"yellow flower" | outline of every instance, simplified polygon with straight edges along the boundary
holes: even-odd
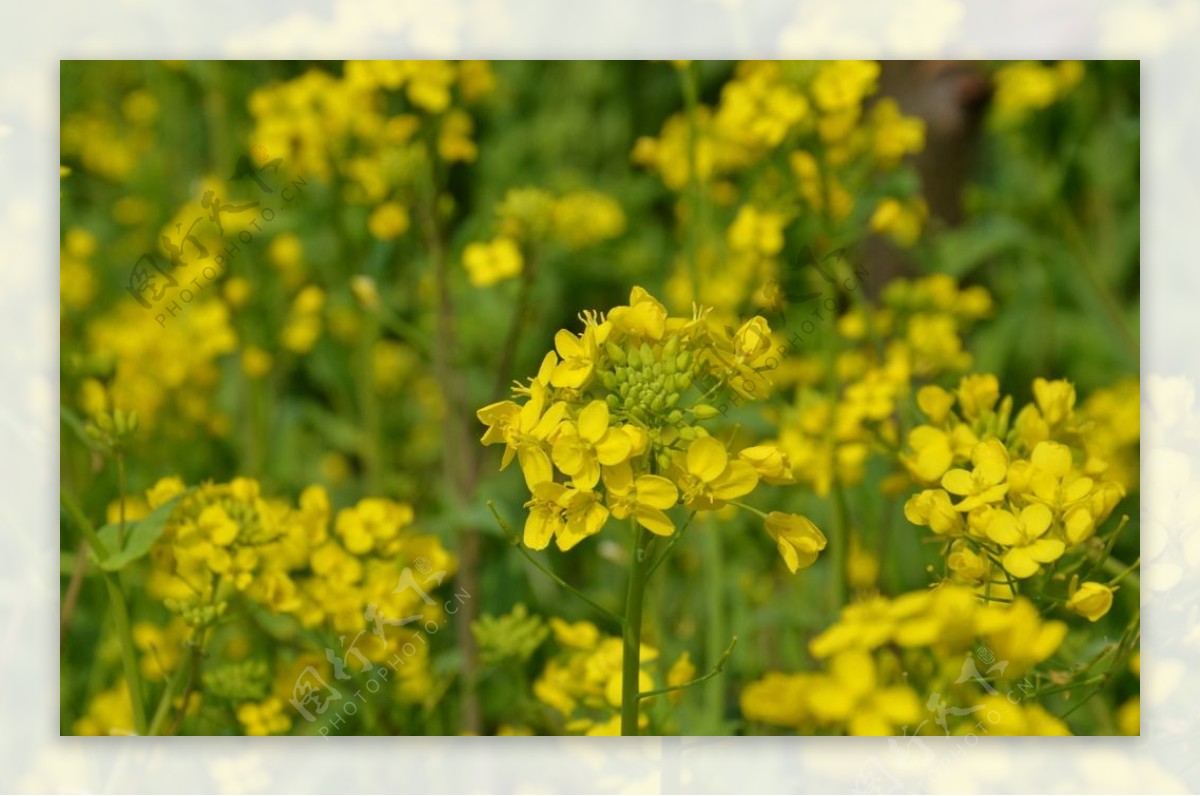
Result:
[[[247,346],[242,353],[242,367],[243,373],[250,378],[260,378],[271,372],[273,363],[270,354],[256,346]]]
[[[678,491],[674,483],[664,477],[655,475],[641,475],[634,479],[628,463],[604,469],[604,483],[608,496],[608,503],[614,517],[624,519],[631,516],[641,525],[651,532],[661,536],[670,536],[675,531],[675,525],[664,510],[673,507],[678,499]]]
[[[921,716],[921,705],[914,691],[908,686],[882,686],[875,663],[868,653],[858,650],[849,650],[836,655],[830,662],[829,675],[823,684],[812,687],[809,700],[813,715],[822,722],[844,723],[849,734],[859,736],[875,736],[894,735],[899,727],[917,723]]]
[[[826,547],[826,538],[811,520],[804,516],[773,511],[766,516],[765,525],[768,533],[777,544],[778,549],[790,572],[794,573],[815,563],[819,553]]]
[[[574,491],[561,484],[548,480],[535,484],[531,484],[532,499],[524,505],[530,510],[525,523],[523,540],[526,547],[535,550],[542,550],[566,526],[566,512]]]
[[[785,727],[798,727],[809,718],[808,698],[817,676],[808,673],[788,674],[780,672],[768,672],[759,680],[752,682],[743,689],[740,696],[741,711],[747,720]]]
[[[1042,378],[1036,378],[1033,383],[1033,392],[1039,410],[1046,423],[1052,427],[1060,424],[1072,416],[1076,397],[1074,386],[1066,380],[1049,381]]]
[[[791,465],[786,453],[774,445],[761,445],[745,448],[738,453],[738,459],[751,465],[758,474],[761,480],[768,484],[779,485],[795,483]]]
[[[523,260],[520,249],[512,239],[505,237],[500,237],[489,243],[469,243],[463,252],[463,263],[468,272],[468,277],[472,284],[478,287],[486,287],[506,279],[519,275],[523,267]]]
[[[407,210],[397,202],[386,202],[373,210],[368,220],[368,228],[372,236],[382,240],[391,240],[403,234],[410,227],[410,219]]]
[[[724,501],[739,498],[753,491],[758,482],[758,475],[750,465],[742,461],[730,461],[724,445],[710,437],[699,437],[690,443],[684,459],[684,467],[675,480],[682,490],[684,502],[689,509],[714,509],[724,505]]]
[[[926,490],[911,497],[904,506],[905,517],[915,525],[930,527],[936,534],[948,536],[960,536],[966,531],[961,515],[954,507],[947,492],[940,490]]]
[[[989,514],[986,529],[987,536],[993,541],[1009,548],[1002,558],[1003,567],[1016,578],[1027,578],[1037,573],[1041,564],[1053,562],[1063,555],[1066,546],[1060,539],[1044,538],[1050,527],[1053,517],[1049,509],[1039,503],[1024,507],[1019,516],[1014,516],[1011,512],[1001,509]]]
[[[1070,448],[1059,443],[1047,441],[1039,443],[1034,449],[1030,459],[1032,466],[1029,485],[1035,499],[1043,503],[1056,514],[1061,514],[1066,510],[1086,500],[1093,490],[1094,482],[1090,477],[1072,475],[1072,454]],[[1091,519],[1078,516],[1076,523],[1086,523]]]
[[[595,363],[600,355],[599,348],[606,342],[611,326],[608,322],[600,324],[587,323],[583,333],[578,337],[566,330],[559,330],[555,336],[555,348],[562,361],[555,367],[549,383],[560,388],[581,389],[587,385],[593,374]]]
[[[774,256],[782,250],[784,241],[783,234],[785,219],[783,214],[759,210],[751,205],[742,205],[728,232],[728,241],[731,249],[735,251],[748,251],[766,257]]]
[[[241,704],[237,709],[236,713],[238,720],[243,726],[247,735],[262,736],[278,734],[288,731],[292,725],[291,719],[283,709],[283,701],[273,696],[259,703],[249,702]]]
[[[518,458],[525,479],[531,490],[535,485],[554,479],[550,457],[543,446],[558,428],[566,410],[566,404],[557,401],[543,413],[544,399],[541,394],[536,394],[523,407],[509,401],[494,403],[477,411],[477,417],[489,427],[482,440],[485,445],[503,441],[507,446],[502,459],[501,470],[509,465],[515,454]]]
[[[618,332],[635,338],[653,341],[659,341],[665,332],[668,314],[666,308],[645,289],[635,285],[631,291],[629,306],[616,306],[608,313],[608,319]]]
[[[1094,622],[1106,615],[1112,606],[1114,589],[1104,584],[1093,582],[1084,582],[1071,594],[1065,605],[1067,609],[1072,611]]]
[[[570,623],[557,617],[553,617],[548,621],[558,643],[564,646],[582,650],[592,650],[597,646],[600,636],[598,628],[592,623],[585,621]]]
[[[552,453],[553,461],[563,473],[571,477],[575,486],[580,489],[591,489],[600,481],[600,465],[613,466],[623,462],[631,455],[632,445],[630,437],[617,428],[610,427],[609,409],[604,401],[594,400],[582,410],[576,423],[564,423],[554,444]]]
[[[556,543],[560,550],[566,552],[585,539],[601,531],[606,523],[610,513],[599,495],[589,489],[570,490],[565,517],[565,526],[558,529],[556,535]]]
[[[1003,499],[1008,489],[1005,479],[1008,469],[1009,459],[1007,451],[999,440],[990,439],[975,446],[971,458],[974,468],[970,471],[959,469],[949,470],[942,478],[942,486],[950,493],[964,498],[954,507],[959,511],[967,512],[977,507],[997,502]]]
[[[974,420],[982,417],[984,413],[991,410],[999,399],[999,381],[993,374],[978,374],[965,376],[961,379],[957,394],[958,402],[964,417],[969,420]]]
[[[976,616],[976,628],[998,660],[1009,662],[1005,675],[1009,678],[1018,678],[1030,667],[1047,659],[1058,649],[1067,633],[1067,624],[1059,621],[1044,621],[1035,605],[1026,597],[1020,596],[1007,605],[993,603],[981,607]]]
[[[901,454],[900,460],[914,477],[924,484],[935,484],[940,482],[952,465],[954,458],[950,437],[946,432],[928,425],[915,427],[909,434],[909,447],[913,449],[914,454]]]

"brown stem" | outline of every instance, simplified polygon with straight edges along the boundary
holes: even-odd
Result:
[[[85,539],[79,545],[71,578],[63,598],[60,625],[60,647],[64,646],[69,628],[77,605],[87,567],[88,546]]]
[[[454,310],[449,281],[449,271],[442,234],[435,214],[436,182],[434,178],[426,203],[422,203],[422,221],[435,268],[437,295],[437,341],[433,348],[433,364],[447,402],[444,424],[445,455],[443,459],[444,476],[452,494],[460,503],[467,504],[474,489],[478,469],[473,463],[475,452],[470,440],[469,418],[473,417],[465,403],[464,390],[460,374],[450,361],[450,355],[457,349]],[[461,679],[461,722],[463,732],[478,734],[482,729],[482,715],[476,687],[479,657],[471,627],[478,615],[480,537],[477,527],[462,528],[459,549],[459,568],[456,582],[471,598],[463,604],[456,626],[456,639],[463,656]]]

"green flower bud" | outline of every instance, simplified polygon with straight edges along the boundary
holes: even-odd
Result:
[[[693,416],[700,420],[705,420],[713,418],[719,413],[717,409],[709,405],[703,404],[698,404],[690,408]]]

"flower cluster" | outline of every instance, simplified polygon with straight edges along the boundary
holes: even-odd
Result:
[[[1126,492],[1121,483],[1106,476],[1107,461],[1087,452],[1084,441],[1091,428],[1087,417],[1075,410],[1075,387],[1067,381],[1034,380],[1034,401],[1014,415],[1012,397],[1001,398],[998,379],[990,374],[964,376],[954,392],[930,384],[917,391],[917,402],[927,421],[908,433],[908,451],[900,459],[915,482],[930,487],[911,497],[904,507],[908,519],[947,540],[947,563],[955,579],[1009,597],[1013,580],[1030,578],[1069,553],[1080,550],[1112,512]]]
[[[645,290],[635,286],[628,305],[615,307],[608,313],[584,312],[582,334],[560,329],[536,376],[514,390],[524,403],[506,400],[479,409],[478,417],[488,428],[482,443],[505,445],[501,468],[517,459],[531,494],[524,531],[524,545],[539,551],[553,540],[564,552],[601,531],[610,518],[630,519],[657,536],[672,536],[677,527],[667,511],[680,504],[692,512],[717,510],[750,494],[761,483],[790,483],[790,467],[784,455],[772,446],[755,446],[734,452],[701,424],[718,413],[710,405],[684,400],[704,373],[715,378],[714,389],[754,374],[752,364],[771,343],[766,321],[758,316],[731,333],[709,322],[708,312],[698,308],[691,318],[669,317],[666,308]],[[776,541],[791,571],[812,563],[826,540],[807,519],[783,514],[767,517],[767,530]]]
[[[1063,61],[1049,66],[1029,61],[1005,65],[996,71],[994,78],[996,88],[993,103],[993,117],[996,123],[1002,126],[1014,126],[1027,118],[1031,112],[1045,108],[1059,101],[1069,94],[1081,81],[1086,70],[1080,61]]]
[[[1046,661],[1059,648],[1068,630],[1063,622],[1042,620],[1034,604],[1022,597],[1011,603],[983,604],[969,588],[946,583],[939,588],[905,593],[893,599],[877,596],[844,607],[838,621],[812,639],[808,649],[813,657],[826,663],[823,671],[794,673],[770,672],[744,689],[741,696],[742,712],[748,720],[805,733],[837,731],[854,735],[959,734],[972,731],[982,721],[989,725],[986,732],[995,735],[1069,735],[1067,726],[1034,701],[1032,668]]]
[[[795,399],[780,417],[777,444],[792,463],[794,478],[811,486],[818,495],[828,495],[834,484],[852,485],[862,482],[871,452],[890,455],[899,441],[899,411],[911,397],[914,382],[941,374],[960,372],[972,363],[962,338],[975,322],[993,311],[989,294],[980,287],[961,287],[949,276],[937,275],[911,281],[898,279],[888,285],[877,308],[864,305],[848,308],[835,322],[838,350],[831,363],[822,352],[799,352],[781,365],[775,381],[795,384]],[[837,391],[828,390],[831,374],[836,379]]]
[[[878,88],[879,64],[873,61],[740,62],[713,108],[701,104],[669,117],[658,136],[639,138],[632,154],[634,162],[658,173],[667,188],[689,204],[677,213],[692,228],[718,207],[721,219],[730,216],[724,241],[697,239],[691,262],[680,262],[666,289],[673,305],[684,306],[694,298],[722,313],[734,313],[747,297],[762,305],[761,286],[779,278],[785,228],[794,227],[801,235],[826,238],[844,230],[859,238],[865,225],[850,223],[856,212],[864,223],[870,215],[872,230],[888,234],[903,245],[911,245],[920,233],[925,217],[923,202],[900,180],[884,180],[908,156],[924,148],[924,121],[903,115],[892,98],[870,103]],[[690,65],[679,65],[686,89],[693,79]]]
[[[556,722],[568,733],[594,736],[620,735],[620,713],[622,690],[622,639],[603,634],[591,623],[584,621],[570,623],[558,618],[551,618],[549,624],[561,652],[549,660],[533,685],[533,693],[537,700],[551,708],[556,715]],[[639,670],[639,691],[644,692],[655,688],[655,680],[644,667]],[[639,657],[643,663],[654,662],[659,656],[658,650],[643,644]],[[639,712],[639,726],[646,727],[650,718],[643,712]]]
[[[270,696],[266,658],[245,658],[250,648],[240,639],[229,640],[227,626],[259,611],[289,620],[295,627],[328,633],[332,652],[351,661],[355,653],[378,664],[395,655],[428,622],[442,622],[444,607],[424,595],[454,572],[455,560],[434,537],[415,531],[411,506],[386,499],[367,498],[334,514],[324,488],[306,488],[296,506],[262,496],[257,481],[245,478],[187,488],[178,478],[164,478],[147,492],[145,504],[131,500],[127,518],[132,523],[151,510],[166,506],[170,511],[160,538],[150,550],[152,568],[146,583],[147,594],[164,604],[174,617],[162,624],[139,622],[133,636],[141,653],[140,671],[149,680],[162,680],[179,667],[187,649],[220,647],[220,654],[205,664],[203,697],[237,704],[237,717],[248,734],[274,734],[291,729],[291,716],[282,710],[297,679],[296,661],[328,663],[323,653],[311,660],[276,653],[270,662],[276,673]],[[414,651],[397,671],[396,696],[400,701],[425,701],[434,691],[434,675],[428,664],[428,644],[408,644]],[[112,714],[114,694],[96,705],[96,731],[121,726]],[[434,578],[426,588],[400,588],[406,568]],[[344,648],[345,639],[354,639],[353,653]],[[425,575],[412,575],[418,587]]]
[[[612,198],[596,191],[569,192],[557,196],[539,188],[525,187],[508,190],[495,209],[497,234],[491,241],[469,243],[464,249],[462,261],[472,285],[485,287],[520,275],[525,269],[525,260],[545,244],[552,244],[569,251],[576,251],[620,235],[625,225],[625,217],[620,205]]]

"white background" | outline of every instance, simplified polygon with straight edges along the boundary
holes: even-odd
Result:
[[[1200,647],[1200,467],[1194,342],[1200,334],[1200,272],[1191,243],[1200,224],[1198,95],[1200,4],[1192,1],[1011,0],[986,4],[959,0],[839,0],[788,2],[701,0],[584,3],[573,0],[343,0],[285,3],[212,0],[190,3],[5,0],[0,11],[0,464],[0,791],[239,792],[879,792],[927,789],[933,792],[1154,792],[1200,790],[1200,704],[1190,675]],[[77,739],[58,736],[58,146],[58,62],[60,58],[354,57],[742,58],[789,57],[1142,58],[1143,106],[1143,572],[1142,739],[983,739],[968,748],[961,739],[927,739],[929,754],[873,739],[793,738],[689,739],[378,738],[312,739]]]

